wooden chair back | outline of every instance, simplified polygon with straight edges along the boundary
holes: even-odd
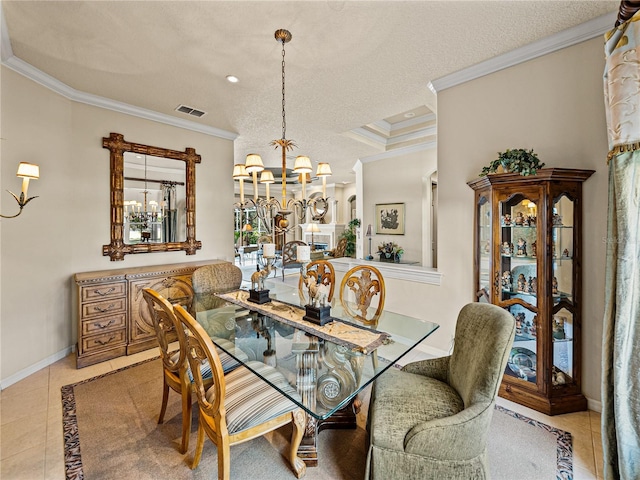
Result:
[[[307,245],[305,242],[297,240],[292,240],[285,244],[282,250],[282,277],[284,281],[284,272],[286,268],[300,268],[302,264],[298,261],[297,256],[297,246],[302,245],[302,246]]]
[[[343,308],[348,314],[357,319],[368,324],[377,324],[379,318],[384,308],[385,298],[385,285],[384,280],[379,270],[373,266],[363,265],[359,265],[349,270],[343,277],[340,288],[340,300]]]
[[[329,294],[327,298],[327,302],[331,302],[333,298],[335,287],[335,271],[331,262],[324,260],[314,260],[307,265],[306,274],[308,276],[314,277],[317,285],[319,277],[321,283],[329,287]],[[299,281],[298,290],[301,301],[308,303],[310,299],[308,297],[308,292],[305,286],[303,275],[301,273]]]
[[[173,340],[172,336],[179,333],[176,328],[176,321],[172,305],[162,296],[154,290],[148,288],[144,288],[142,294],[148,306],[150,315],[155,331],[159,346],[161,359],[165,370],[178,375],[181,368],[186,369],[187,362],[184,352],[180,351],[179,358],[169,352],[169,345]]]
[[[174,310],[176,317],[185,336],[185,346],[187,360],[191,368],[196,395],[201,411],[215,420],[217,432],[222,436],[228,434],[225,421],[224,409],[225,387],[224,371],[217,350],[210,337],[206,332],[185,309],[177,305]],[[209,384],[205,385],[205,380],[202,375],[200,365],[207,360],[210,364],[215,394],[211,397],[212,401],[208,399],[207,392]]]
[[[346,253],[347,241],[345,238],[341,238],[338,242],[335,247],[332,251],[331,254],[332,257],[337,258],[345,257]]]

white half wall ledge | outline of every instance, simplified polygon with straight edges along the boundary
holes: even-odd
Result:
[[[431,81],[428,85],[429,89],[436,94],[441,91],[481,77],[565,48],[603,35],[613,29],[617,16],[617,12],[611,12],[555,34],[489,59],[485,61]]]
[[[439,286],[441,285],[442,274],[433,268],[414,265],[400,264],[370,261],[348,257],[342,257],[330,260],[337,272],[346,272],[355,266],[364,265],[368,265],[373,266],[379,270],[385,278],[391,278]]]
[[[56,362],[64,358],[75,351],[75,345],[66,348],[32,365],[16,373],[5,379],[0,380],[0,391],[24,379],[42,369],[47,367]]]

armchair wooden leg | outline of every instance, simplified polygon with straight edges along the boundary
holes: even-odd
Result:
[[[306,414],[301,410],[292,411],[292,425],[293,429],[290,444],[289,459],[292,467],[297,478],[300,478],[304,476],[306,472],[306,464],[298,455],[298,450],[302,440],[306,425]]]
[[[170,388],[168,384],[166,382],[166,377],[163,381],[163,395],[161,409],[158,420],[158,424],[162,424],[163,422],[168,402],[168,397]]]

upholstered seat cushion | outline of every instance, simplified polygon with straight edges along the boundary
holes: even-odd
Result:
[[[219,348],[218,347],[217,351],[221,361],[224,373],[226,373],[238,367],[240,364],[236,359]],[[212,340],[217,344],[225,348],[226,350],[233,351],[235,355],[243,361],[249,360],[248,359],[247,355],[235,346],[230,340],[216,338]],[[213,377],[209,363],[205,361],[202,364],[200,368],[203,379],[209,379]],[[179,352],[176,352],[172,357],[172,362],[176,363],[179,357]],[[190,381],[193,382],[193,377],[190,366],[187,371]]]
[[[461,398],[455,390],[447,384],[436,379],[420,375],[402,372],[394,368],[390,369],[378,378],[374,386],[373,395],[375,399],[370,412],[370,418],[371,442],[378,447],[401,451],[405,451],[405,440],[407,435],[415,426],[427,421],[451,416],[463,410],[464,406]]]
[[[226,390],[225,395],[225,404],[227,427],[230,434],[234,434],[246,430],[299,407],[251,371],[244,367],[240,367],[225,375]],[[301,401],[299,394],[276,369],[256,360],[247,363],[253,370],[259,373],[262,378],[286,391],[297,400]],[[207,401],[212,402],[215,398],[215,385],[206,392]]]

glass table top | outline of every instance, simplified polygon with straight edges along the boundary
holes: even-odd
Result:
[[[331,317],[390,334],[389,339],[375,351],[367,354],[315,336],[273,318],[234,304],[220,302],[213,308],[207,298],[212,294],[196,295],[196,319],[204,328],[218,346],[259,376],[251,367],[251,361],[259,361],[276,368],[298,393],[298,397],[281,392],[313,416],[321,421],[346,405],[378,376],[390,367],[438,328],[438,324],[384,310],[375,325],[367,325],[346,314],[335,294],[331,306]],[[264,283],[271,299],[302,306],[305,302],[299,298],[298,289],[279,281],[272,280]],[[230,342],[216,342],[219,338]]]

